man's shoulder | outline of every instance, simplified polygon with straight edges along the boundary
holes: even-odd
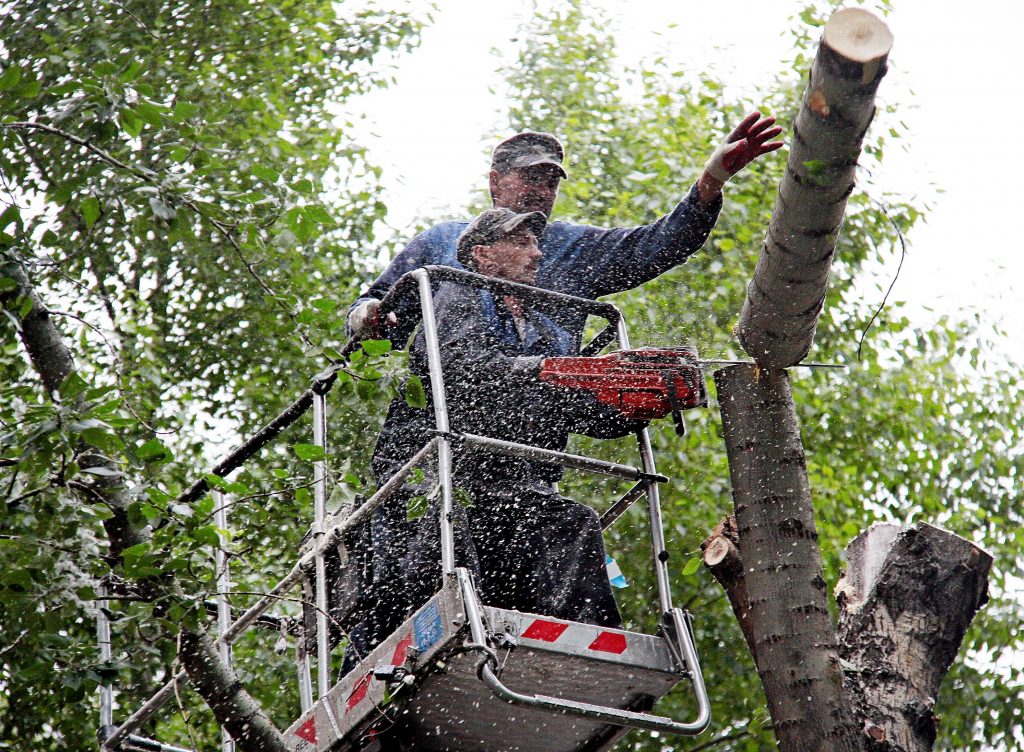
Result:
[[[468,225],[468,221],[454,220],[447,220],[434,225],[421,232],[417,237],[425,239],[434,239],[448,241],[454,241]]]
[[[541,241],[540,246],[549,262],[557,263],[561,260],[574,258],[579,252],[581,248],[587,247],[605,232],[603,228],[563,221],[556,221],[549,224]]]
[[[547,228],[545,235],[545,239],[551,238],[556,239],[577,238],[588,234],[604,232],[605,228],[558,220],[550,223]]]

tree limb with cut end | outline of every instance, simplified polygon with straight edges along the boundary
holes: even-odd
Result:
[[[743,562],[739,552],[739,538],[735,517],[731,515],[723,519],[714,529],[711,534],[701,545],[704,563],[725,591],[751,654],[756,659],[754,634],[750,618],[750,607],[743,570]]]
[[[802,105],[792,129],[792,144],[772,217],[735,332],[742,346],[757,363],[766,368],[785,368],[798,364],[810,351],[825,298],[831,265],[848,198],[854,187],[854,178],[864,136],[873,117],[875,93],[884,74],[892,36],[885,23],[866,11],[850,8],[836,11],[827,23],[811,70]]]
[[[788,378],[784,371],[762,371],[755,366],[737,365],[714,372],[731,477],[739,546],[749,610],[752,651],[768,702],[779,747],[786,752],[808,749],[807,740],[814,739],[816,752],[859,752],[862,743],[844,690],[834,628],[831,622],[803,450]]]

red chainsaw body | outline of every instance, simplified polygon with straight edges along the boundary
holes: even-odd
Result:
[[[601,403],[616,407],[626,418],[647,420],[665,417],[671,412],[708,405],[703,372],[694,347],[685,346],[669,348],[646,348],[622,351],[594,357],[563,357],[547,358],[543,361],[540,376],[541,380],[560,386],[591,391]]]

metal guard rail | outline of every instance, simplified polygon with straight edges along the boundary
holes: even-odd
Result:
[[[648,497],[655,567],[666,632],[675,636],[667,641],[678,665],[689,673],[698,702],[698,719],[691,723],[680,723],[664,717],[539,695],[525,696],[504,686],[490,668],[494,653],[488,646],[477,595],[465,570],[454,568],[452,552],[444,552],[449,561],[445,569],[459,578],[473,640],[472,647],[485,653],[479,675],[495,695],[508,701],[621,725],[673,733],[697,734],[710,722],[710,710],[692,636],[682,611],[672,607],[669,594],[657,483],[668,480],[654,470],[653,455],[646,430],[638,433],[643,468],[633,468],[554,452],[566,465],[640,481],[601,520],[608,524],[645,491]],[[414,285],[419,292],[424,328],[435,330],[430,294],[433,282],[448,281],[499,294],[512,294],[540,310],[551,314],[567,308],[604,318],[609,323],[580,353],[594,355],[616,338],[621,348],[629,347],[624,321],[618,309],[610,304],[536,288],[447,267],[429,266],[405,274],[381,301],[380,311],[383,316],[401,304]],[[272,605],[276,598],[297,583],[303,566],[319,558],[343,533],[366,520],[430,451],[438,450],[443,466],[448,464],[449,443],[454,437],[448,432],[446,415],[432,439],[369,499],[344,520],[317,531],[320,539],[272,590],[221,632],[217,645],[229,645]],[[342,364],[338,363],[314,377],[311,387],[274,419],[215,466],[212,472],[223,476],[237,468],[299,418],[331,389]],[[101,743],[103,750],[115,750],[172,695],[175,682],[186,677],[182,670]],[[483,437],[466,435],[458,437],[483,449],[504,453],[525,448]],[[178,502],[193,501],[210,489],[205,479],[200,479],[179,496]],[[435,388],[435,407],[446,411],[440,373]],[[359,343],[353,340],[344,348],[343,357],[354,351]],[[403,317],[406,326],[415,319]]]
[[[497,662],[494,652],[487,643],[487,634],[483,623],[482,610],[470,577],[466,569],[458,568],[455,573],[461,590],[471,637],[467,647],[483,653],[478,668],[478,675],[495,696],[511,704],[521,705],[627,727],[683,735],[696,735],[706,729],[711,720],[710,705],[692,635],[682,611],[677,608],[665,615],[676,642],[668,641],[681,666],[688,672],[698,705],[697,718],[689,723],[680,722],[667,717],[544,695],[519,693],[503,684],[495,673]]]
[[[500,295],[514,295],[534,308],[545,313],[556,314],[565,308],[569,308],[605,319],[609,323],[586,345],[580,348],[580,356],[594,356],[615,339],[622,320],[621,312],[612,304],[553,291],[549,291],[523,284],[485,276],[474,272],[438,265],[428,265],[419,270],[426,273],[431,283],[447,281],[465,285]],[[381,300],[379,314],[382,319],[389,313],[397,310],[416,290],[418,283],[418,271],[411,271],[402,276]],[[404,318],[403,325],[412,324],[418,317]]]

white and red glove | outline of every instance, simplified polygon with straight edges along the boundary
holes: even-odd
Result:
[[[769,141],[782,133],[783,128],[773,125],[777,120],[773,117],[762,118],[760,112],[755,111],[744,118],[742,122],[730,133],[725,142],[717,148],[705,165],[705,170],[710,176],[723,183],[727,181],[755,159],[765,154],[778,149],[785,145],[780,141]]]
[[[397,326],[398,320],[394,312],[389,313],[382,321],[379,315],[380,300],[371,298],[354,308],[348,315],[347,324],[351,336],[358,340],[386,338],[385,327]]]
[[[353,337],[360,340],[378,338],[381,329],[378,312],[380,301],[376,299],[370,299],[354,308],[350,313],[347,320],[349,331]]]

